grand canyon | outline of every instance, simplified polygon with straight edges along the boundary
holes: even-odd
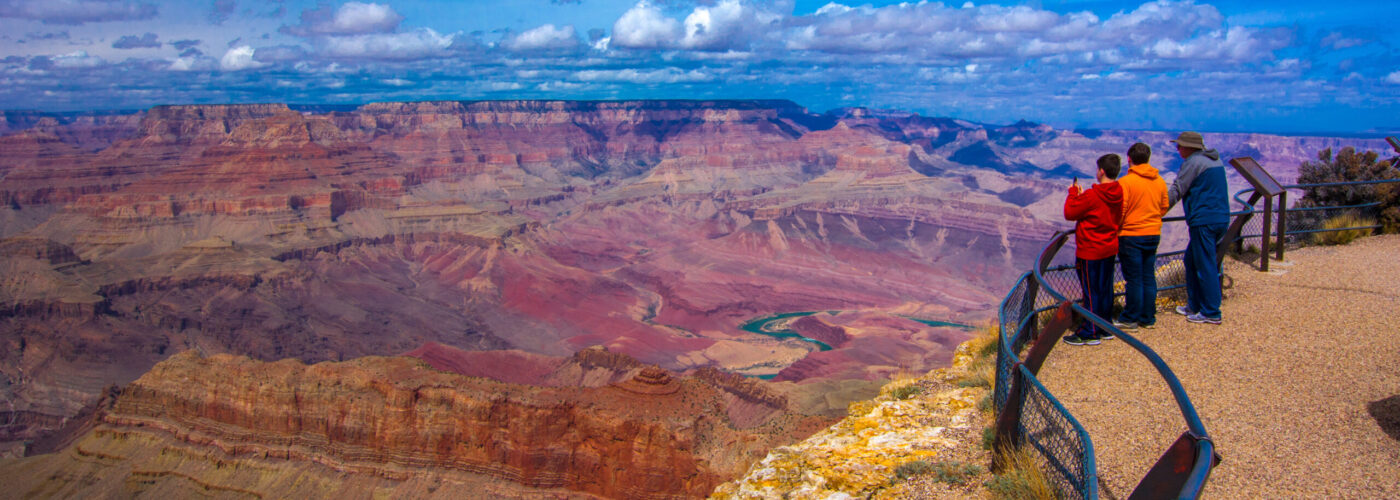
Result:
[[[856,107],[816,113],[788,101],[510,101],[373,103],[351,108],[277,105],[162,106],[136,112],[70,113],[5,112],[0,118],[0,376],[0,454],[35,457],[0,470],[5,483],[39,493],[73,495],[112,490],[178,493],[192,488],[251,496],[375,491],[412,496],[452,495],[441,484],[468,485],[501,497],[695,497],[736,476],[770,449],[814,433],[897,374],[945,366],[1053,232],[1070,227],[1061,217],[1062,191],[1072,176],[1093,177],[1095,157],[1146,141],[1167,173],[1181,163],[1168,146],[1176,131],[1065,130],[1024,122],[1003,126]],[[1328,147],[1386,148],[1382,140],[1206,133],[1207,143],[1228,156],[1253,156],[1285,184],[1294,181],[1298,165]]]

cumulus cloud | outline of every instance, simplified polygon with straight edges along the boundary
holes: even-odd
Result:
[[[601,42],[595,38],[593,44],[599,48],[616,47],[634,49],[677,49],[710,51],[747,50],[756,39],[772,35],[785,16],[766,8],[739,0],[720,0],[714,4],[697,6],[681,20],[670,18],[659,8],[643,0],[623,14],[614,24],[612,38]]]
[[[1215,31],[1183,41],[1176,41],[1164,39],[1151,46],[1149,53],[1159,58],[1201,60],[1225,62],[1244,62],[1271,58],[1272,52],[1290,44],[1287,37],[1279,34],[1260,31],[1242,27],[1232,27],[1223,31]]]
[[[120,49],[157,48],[163,45],[157,40],[158,36],[156,34],[148,32],[139,37],[132,35],[123,36],[111,45],[113,48]]]
[[[264,66],[265,64],[255,60],[254,57],[256,50],[250,46],[246,45],[240,45],[227,51],[220,61],[220,68],[226,71],[238,71],[258,68]]]
[[[518,51],[564,49],[569,49],[577,47],[579,43],[575,28],[571,26],[556,27],[552,24],[546,24],[508,38],[502,42],[502,46],[510,50]]]
[[[663,48],[671,45],[681,38],[683,32],[679,22],[666,16],[660,9],[643,0],[627,11],[613,24],[613,34],[609,46],[640,49],[653,48]]]
[[[374,3],[348,2],[333,10],[330,6],[324,5],[316,9],[304,10],[300,16],[300,24],[293,26],[283,26],[282,31],[286,33],[301,36],[328,35],[360,35],[376,33],[389,33],[396,30],[403,18],[389,6]]]
[[[1385,77],[1385,81],[1388,83],[1400,85],[1400,71],[1395,71],[1390,73]]]
[[[326,37],[318,41],[320,52],[324,55],[337,58],[392,60],[412,60],[428,58],[447,57],[450,53],[449,48],[453,45],[454,35],[441,35],[430,28],[420,28],[411,31],[400,33],[382,33],[347,36]]]
[[[18,18],[36,20],[48,24],[79,25],[90,22],[142,20],[154,18],[158,12],[157,7],[149,3],[115,0],[8,0],[0,3],[0,18]]]

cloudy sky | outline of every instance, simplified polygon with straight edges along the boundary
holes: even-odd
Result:
[[[271,0],[0,0],[0,108],[54,111],[145,108],[157,104],[269,102],[343,104],[404,100],[756,98],[789,99],[818,112],[849,105],[893,109],[1000,124],[1023,119],[1060,126],[1215,131],[1395,133],[1400,127],[1400,34],[1390,27],[1400,22],[1400,2],[1239,1],[1129,1],[1065,0],[978,2],[924,2],[793,0],[385,0],[379,2]]]

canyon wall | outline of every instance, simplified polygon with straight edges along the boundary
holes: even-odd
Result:
[[[925,326],[910,318],[976,324],[989,318],[1002,294],[1054,231],[1071,227],[1059,217],[1062,191],[1069,175],[1089,176],[1095,157],[1145,139],[1171,176],[1168,132],[1066,131],[1024,122],[1000,128],[954,119],[852,108],[817,115],[787,101],[451,102],[373,103],[351,110],[320,112],[281,105],[164,106],[133,113],[58,115],[0,114],[0,394],[0,455],[23,455],[98,402],[110,386],[129,384],[163,360],[182,352],[314,363],[413,352],[442,369],[542,386],[599,387],[622,375],[565,361],[596,347],[677,373],[774,377],[773,398],[725,397],[725,418],[750,426],[778,398],[813,414],[837,415],[895,372],[939,367],[967,329]],[[1379,150],[1381,141],[1207,133],[1226,155],[1252,154],[1284,181],[1319,147],[1344,144]],[[826,311],[807,331],[836,341],[829,352],[799,337],[757,334],[740,327],[774,313]]]

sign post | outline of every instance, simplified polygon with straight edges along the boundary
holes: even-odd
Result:
[[[1286,191],[1281,184],[1251,157],[1233,158],[1230,163],[1253,187],[1255,192],[1250,201],[1251,205],[1261,197],[1264,199],[1264,207],[1261,236],[1260,259],[1260,270],[1267,273],[1271,240],[1272,201],[1275,196],[1279,196],[1277,246],[1275,259],[1281,261],[1284,257],[1284,240],[1286,233]]]

